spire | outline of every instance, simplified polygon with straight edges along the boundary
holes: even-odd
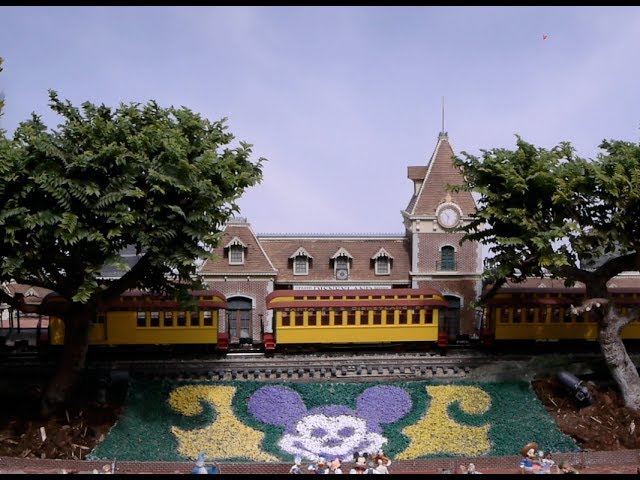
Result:
[[[442,98],[442,125],[441,130],[439,134],[439,138],[447,138],[447,133],[445,130],[445,106],[444,95]]]

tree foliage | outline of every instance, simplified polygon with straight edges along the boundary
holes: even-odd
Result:
[[[486,277],[494,282],[509,279],[520,282],[530,276],[541,276],[545,274],[564,279],[570,284],[579,281],[592,283],[599,279],[607,280],[624,271],[637,269],[640,234],[640,146],[628,142],[604,141],[600,147],[605,151],[592,160],[579,158],[569,143],[562,143],[550,150],[536,147],[517,137],[517,150],[499,149],[483,150],[481,158],[462,152],[462,157],[456,158],[456,164],[463,169],[467,183],[457,188],[477,192],[479,207],[472,222],[465,228],[467,240],[477,240],[489,246],[490,255],[486,262]]]
[[[161,292],[172,292],[177,284],[190,284],[194,278],[198,259],[205,258],[217,243],[221,227],[238,209],[235,202],[245,190],[261,180],[263,158],[254,163],[250,162],[251,146],[243,142],[236,147],[229,146],[235,137],[226,131],[225,120],[210,122],[186,108],[162,108],[154,100],[144,105],[134,103],[113,108],[86,102],[79,108],[50,91],[50,106],[63,120],[56,130],[49,130],[37,115],[19,125],[12,139],[5,142],[0,167],[0,280],[40,286],[56,291],[69,301],[84,303],[116,296],[126,289],[138,287]],[[127,246],[134,246],[143,259],[120,279],[103,288],[99,275],[105,265],[121,265],[119,253]]]

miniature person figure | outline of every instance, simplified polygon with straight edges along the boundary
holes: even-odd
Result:
[[[296,456],[294,460],[294,465],[292,465],[289,471],[290,474],[301,474],[303,473],[301,467],[301,458],[300,456]]]
[[[317,462],[314,464],[309,465],[308,470],[316,474],[328,474],[329,472],[329,467],[324,458],[325,457],[319,457]]]
[[[461,464],[460,464],[458,468],[457,474],[467,474],[467,467],[465,465]]]
[[[467,468],[467,474],[481,474],[481,472],[477,471],[474,463],[469,463],[468,467]]]
[[[193,469],[191,473],[194,474],[209,474],[208,470],[207,469],[204,464],[205,453],[200,453],[197,459],[196,465],[194,469]]]
[[[378,464],[378,460],[382,460],[382,463],[387,467],[391,465],[391,460],[386,456],[384,454],[382,450],[378,450],[376,455],[375,455],[373,459],[376,465]]]
[[[359,456],[357,459],[355,464],[349,473],[352,474],[363,474],[366,472],[367,468],[366,460],[364,456]]]
[[[342,474],[341,463],[339,459],[335,458],[334,460],[329,463],[329,467],[330,473],[335,474]]]
[[[540,463],[540,469],[538,473],[543,474],[552,474],[551,469],[555,462],[551,459],[551,454],[547,453],[545,456],[545,452],[539,450],[538,454],[538,458]]]
[[[376,467],[373,461],[369,461],[367,465],[367,467],[364,473],[369,474],[379,474],[379,473],[376,469]]]
[[[384,464],[382,459],[378,459],[377,462],[376,470],[378,474],[388,474],[390,473],[385,463]]]
[[[530,442],[521,449],[521,453],[523,456],[520,463],[520,470],[522,474],[531,474],[535,473],[535,470],[539,469],[540,465],[537,458],[537,450],[538,446],[536,442]]]

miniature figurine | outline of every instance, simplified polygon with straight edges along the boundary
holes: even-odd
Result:
[[[197,459],[195,468],[190,472],[193,474],[220,474],[220,469],[217,463],[213,462],[213,464],[208,467],[205,466],[204,459],[206,454],[203,452],[199,454]]]
[[[334,460],[329,463],[329,465],[330,473],[335,474],[342,474],[341,463],[339,459],[335,458]]]
[[[530,442],[524,446],[521,450],[522,457],[520,464],[520,470],[522,474],[532,474],[536,472],[534,471],[540,468],[538,460],[537,452],[538,446],[536,442]]]
[[[289,473],[292,474],[301,474],[303,473],[301,467],[301,458],[300,456],[296,456],[294,460],[294,465],[290,467]]]

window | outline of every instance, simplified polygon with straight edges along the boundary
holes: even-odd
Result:
[[[453,246],[444,246],[441,250],[441,258],[439,268],[438,270],[443,271],[456,271],[455,250]]]
[[[167,312],[164,312],[163,321],[163,325],[166,327],[173,327],[173,312],[169,311],[165,311]]]
[[[146,327],[146,312],[139,312],[141,311],[137,312],[137,327]]]
[[[308,275],[309,271],[310,262],[313,258],[303,247],[299,247],[289,258],[293,260],[293,271],[294,275]]]
[[[308,275],[308,257],[301,255],[299,255],[294,258],[294,275]]]
[[[229,247],[229,264],[244,264],[244,248],[240,245],[233,245]]]
[[[393,258],[384,248],[380,248],[371,258],[375,263],[375,275],[389,275],[391,271],[391,263]]]
[[[207,310],[205,311],[203,311],[203,322],[204,326],[213,326],[213,323],[212,312]]]
[[[153,327],[159,327],[160,325],[160,315],[158,311],[152,311],[150,314],[150,326]]]
[[[376,259],[375,269],[375,273],[378,275],[388,275],[390,272],[390,265],[389,258],[385,256],[381,256]]]

